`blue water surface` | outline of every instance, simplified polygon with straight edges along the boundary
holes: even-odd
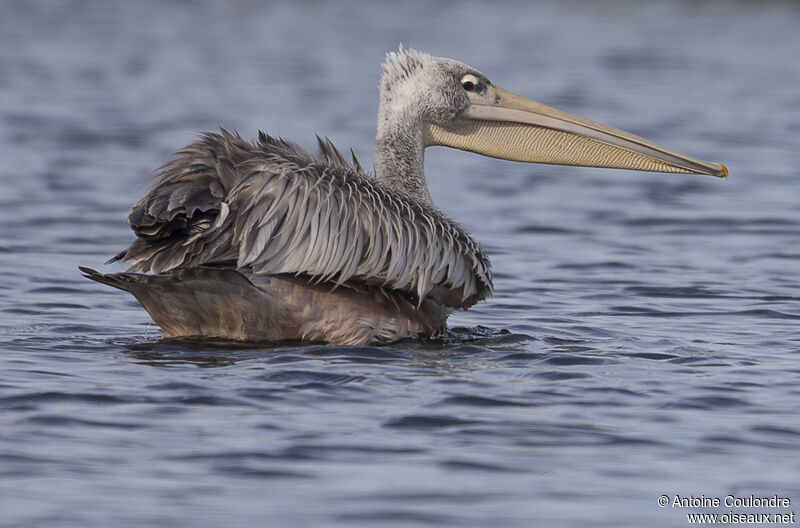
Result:
[[[800,149],[800,6],[795,2],[589,2],[334,2],[109,2],[8,1],[0,9],[0,525],[33,527],[354,527],[686,526],[688,511],[728,512],[731,508],[661,508],[658,496],[779,496],[791,498],[791,508],[738,508],[737,513],[788,512],[800,507]],[[452,318],[450,339],[431,343],[411,341],[384,347],[244,346],[161,342],[158,328],[130,296],[81,278],[77,265],[100,266],[133,240],[123,218],[145,191],[151,171],[202,130],[235,129],[248,138],[261,129],[314,148],[316,131],[371,165],[380,63],[400,43],[474,65],[500,86],[585,117],[618,126],[698,157],[728,164],[731,179],[519,164],[443,149],[430,149],[425,166],[435,203],[469,230],[493,258],[496,296]]]

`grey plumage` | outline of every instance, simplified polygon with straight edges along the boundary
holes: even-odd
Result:
[[[411,293],[419,304],[427,297],[450,308],[467,308],[492,293],[490,263],[478,244],[456,223],[431,206],[395,190],[388,189],[361,170],[356,160],[350,165],[328,140],[319,139],[320,154],[315,158],[292,143],[260,133],[258,143],[250,143],[224,130],[219,134],[208,133],[178,153],[176,159],[163,166],[151,191],[132,209],[127,220],[138,237],[130,247],[112,259],[131,262],[130,270],[157,274],[200,266],[226,266],[262,275],[288,274],[307,277],[310,283],[330,283],[332,287],[351,281]]]

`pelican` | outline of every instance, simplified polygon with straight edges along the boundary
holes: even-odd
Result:
[[[386,343],[409,337],[437,337],[446,332],[446,319],[456,309],[466,309],[493,294],[491,265],[481,246],[459,225],[434,206],[424,175],[424,151],[429,146],[446,146],[508,160],[727,177],[727,168],[674,151],[632,134],[549,107],[496,86],[482,73],[459,61],[402,48],[387,54],[382,71],[373,175],[364,170],[354,155],[349,162],[328,140],[317,137],[320,154],[313,156],[291,142],[261,133],[252,143],[231,132],[205,133],[158,170],[155,183],[143,199],[133,206],[127,220],[137,237],[130,246],[110,260],[131,263],[125,273],[103,274],[89,268],[79,268],[88,278],[132,293],[162,330],[164,338],[196,338],[253,341],[305,341],[355,345]]]

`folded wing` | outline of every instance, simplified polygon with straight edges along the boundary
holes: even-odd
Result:
[[[444,306],[467,307],[491,294],[492,280],[489,262],[479,245],[457,224],[432,207],[384,187],[364,172],[355,159],[350,165],[328,140],[320,140],[320,155],[315,158],[292,143],[261,134],[255,145],[223,130],[218,134],[208,134],[178,153],[177,158],[161,168],[151,192],[133,207],[128,219],[138,239],[114,259],[132,262],[129,270],[159,273],[175,269],[207,265],[246,269],[258,274],[288,274],[307,276],[311,282],[338,284],[355,281],[413,293],[420,301],[428,296]]]

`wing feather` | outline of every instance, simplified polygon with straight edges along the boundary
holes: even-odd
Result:
[[[361,169],[356,160],[350,165],[328,139],[318,138],[320,156],[315,158],[292,143],[260,133],[258,143],[250,143],[224,129],[218,134],[208,133],[176,154],[176,158],[159,168],[158,179],[147,195],[131,210],[128,220],[138,237],[130,247],[115,258],[131,262],[130,269],[158,273],[170,269],[203,265],[228,265],[266,274],[285,273],[308,276],[314,282],[331,282],[333,287],[350,280],[382,285],[415,295],[420,303],[429,295],[437,302],[454,307],[467,307],[492,294],[492,276],[489,261],[479,245],[457,224],[431,206],[383,186]]]

